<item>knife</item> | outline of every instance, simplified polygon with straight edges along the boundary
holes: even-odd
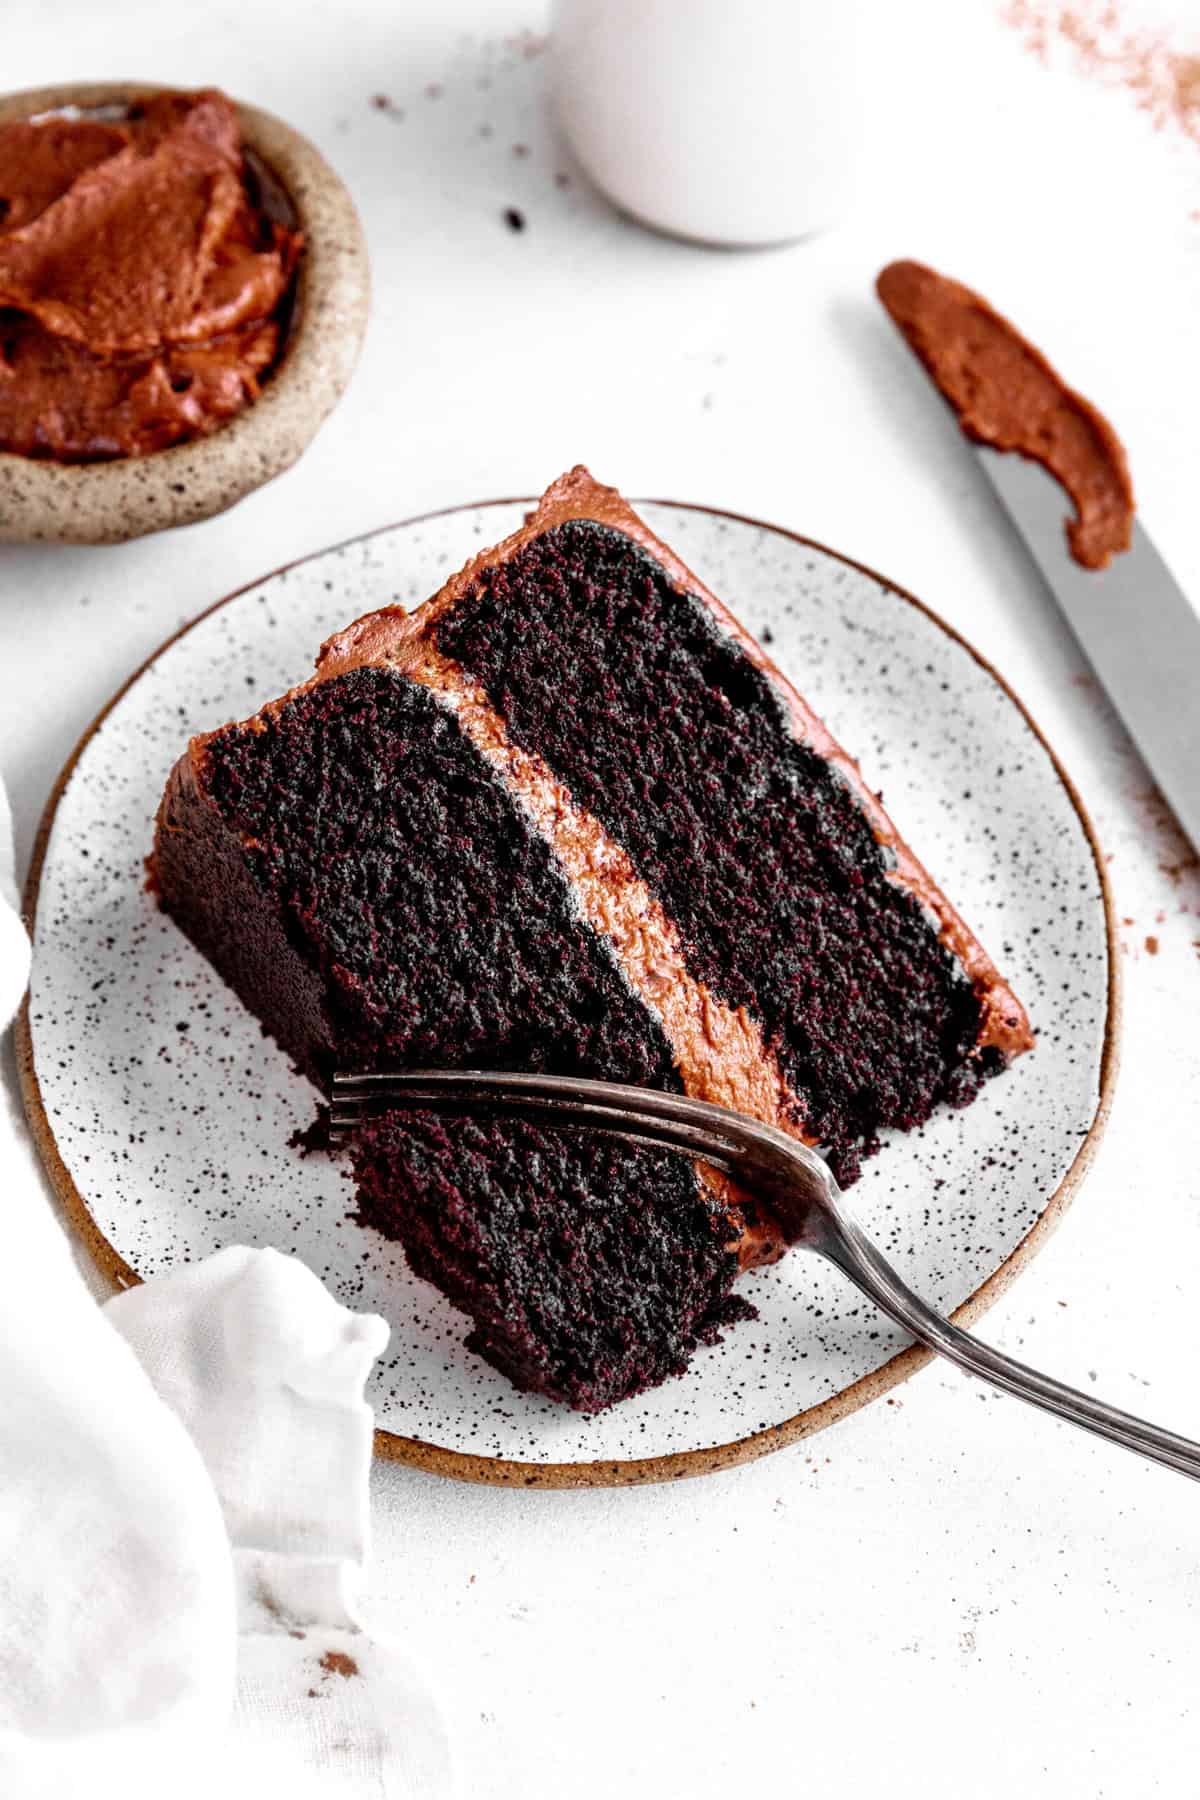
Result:
[[[1084,568],[1071,557],[1064,532],[1065,500],[1062,488],[1040,465],[1019,455],[974,444],[977,457],[1083,651],[1194,847],[1200,850],[1200,618],[1136,519],[1130,548],[1101,570]]]

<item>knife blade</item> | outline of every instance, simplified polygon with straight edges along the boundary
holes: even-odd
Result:
[[[1070,554],[1063,527],[1069,505],[1060,486],[1041,466],[1021,456],[974,445],[980,463],[1092,667],[1192,844],[1200,850],[1200,618],[1141,526],[1135,519],[1131,547],[1101,570],[1083,568]]]

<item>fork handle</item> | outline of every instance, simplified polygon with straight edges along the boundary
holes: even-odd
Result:
[[[1200,1480],[1200,1444],[1122,1411],[1003,1354],[947,1320],[918,1297],[841,1205],[814,1214],[802,1241],[807,1248],[834,1264],[887,1315],[925,1346],[998,1389],[1187,1476]]]

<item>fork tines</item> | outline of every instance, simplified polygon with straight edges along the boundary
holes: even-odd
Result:
[[[333,1076],[329,1133],[334,1144],[345,1143],[368,1117],[388,1112],[430,1111],[445,1115],[531,1120],[547,1127],[589,1128],[630,1142],[675,1150],[732,1175],[741,1186],[766,1197],[789,1242],[801,1236],[810,1204],[826,1202],[837,1190],[826,1164],[814,1151],[776,1128],[732,1109],[673,1093],[605,1081],[525,1072],[423,1069],[406,1071],[340,1072]]]
[[[658,1091],[605,1082],[535,1074],[466,1070],[420,1070],[372,1073],[338,1073],[333,1077],[329,1132],[334,1143],[343,1143],[367,1117],[385,1112],[429,1111],[456,1116],[523,1118],[558,1127],[586,1127],[620,1137],[676,1150],[732,1171],[739,1159],[737,1136],[728,1128],[739,1115]]]

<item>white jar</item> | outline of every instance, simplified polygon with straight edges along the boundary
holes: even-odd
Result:
[[[552,45],[555,97],[562,128],[584,169],[619,207],[660,230],[718,245],[761,245],[798,238],[833,223],[850,199],[863,122],[857,97],[859,0],[554,0]]]

